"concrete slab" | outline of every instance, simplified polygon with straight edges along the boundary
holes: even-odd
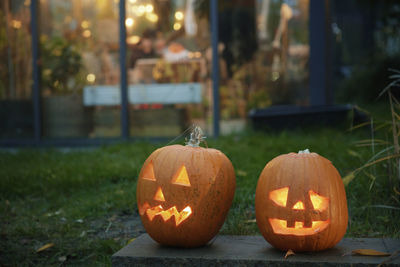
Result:
[[[192,249],[186,249],[166,247],[158,244],[150,238],[147,234],[143,234],[126,246],[112,256],[112,266],[214,266],[229,266],[233,265],[248,266],[358,266],[375,266],[389,259],[389,257],[375,257],[351,255],[351,250],[366,248],[392,253],[400,249],[400,240],[390,239],[366,238],[348,238],[344,239],[334,248],[324,251],[316,253],[303,253],[284,258],[285,253],[273,248],[264,240],[262,236],[228,236],[220,235],[209,244],[203,247]],[[386,264],[389,266],[400,266],[400,256],[391,258]]]

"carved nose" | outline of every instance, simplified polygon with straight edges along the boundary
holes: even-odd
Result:
[[[165,200],[161,187],[158,187],[158,188],[155,194],[154,199],[155,200],[159,201],[164,202]]]
[[[293,207],[293,209],[299,210],[303,210],[305,209],[304,205],[302,201],[298,201],[298,203],[297,201]]]

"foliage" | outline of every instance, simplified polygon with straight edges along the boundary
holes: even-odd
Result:
[[[393,200],[393,206],[385,206],[385,208],[391,209],[400,210],[400,146],[399,142],[400,126],[400,118],[399,114],[400,108],[400,103],[397,98],[396,99],[394,89],[400,87],[400,70],[391,70],[393,74],[388,77],[393,80],[380,94],[380,96],[387,95],[389,99],[391,118],[388,120],[378,121],[375,127],[372,119],[370,125],[372,134],[372,138],[359,142],[359,145],[371,147],[372,152],[372,156],[365,164],[348,174],[344,179],[345,184],[347,184],[354,180],[360,173],[364,172],[371,180],[371,189],[377,180],[378,182],[377,165],[383,169],[387,179],[386,183],[390,198]]]
[[[383,84],[388,84],[389,81],[388,76],[388,69],[400,65],[400,53],[394,56],[390,56],[379,54],[366,59],[365,61],[360,64],[355,66],[350,77],[342,82],[337,91],[339,100],[344,101],[350,101],[373,102],[379,100],[383,101],[383,98],[377,99]]]
[[[338,1],[332,2],[335,18],[337,22],[336,37],[336,45],[334,45],[334,51],[333,60],[342,73],[345,77],[339,77],[331,80],[334,83],[341,78],[342,82],[338,86],[336,95],[340,101],[350,101],[375,102],[383,84],[388,84],[388,69],[400,66],[400,5],[398,1],[394,0],[383,1],[363,0],[352,0],[350,1]]]
[[[29,23],[29,18],[25,16],[29,11],[26,7],[21,8],[21,3],[11,3],[10,1],[11,6],[15,5],[15,13],[10,10],[4,9],[6,5],[4,5],[0,11],[0,75],[0,99],[26,99],[30,97],[31,73],[31,37]],[[13,27],[13,22],[17,23],[17,25]]]
[[[82,58],[76,46],[65,38],[57,37],[47,38],[46,36],[42,36],[41,41],[42,55],[41,53],[42,65],[42,81],[45,88],[50,89],[52,93],[66,93],[70,91],[75,91],[79,89],[83,86],[83,79],[79,75],[83,67]]]
[[[110,265],[110,256],[143,231],[136,207],[136,181],[143,162],[155,149],[167,145],[137,142],[130,144],[122,144],[92,149],[22,150],[0,151],[0,265],[10,266],[21,265],[57,265],[61,264],[91,266]],[[342,176],[352,171],[356,166],[360,166],[371,157],[370,147],[358,146],[357,141],[368,138],[368,132],[359,131],[347,132],[324,129],[311,129],[277,133],[257,133],[249,132],[220,138],[216,140],[207,139],[208,146],[221,150],[229,157],[235,168],[237,185],[233,204],[221,234],[259,234],[255,221],[254,203],[257,180],[266,163],[278,155],[307,148],[331,160]],[[356,179],[346,187],[350,218],[347,236],[360,237],[400,237],[400,211],[393,209],[376,207],[377,205],[394,206],[396,201],[389,196],[393,192],[388,185],[386,169],[382,166],[377,166],[375,179],[371,187],[372,180],[368,173],[360,172]],[[47,243],[54,243],[54,246],[39,253],[35,251]]]

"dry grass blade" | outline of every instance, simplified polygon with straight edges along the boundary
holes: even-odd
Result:
[[[348,131],[352,131],[365,126],[370,125],[370,124],[369,120],[368,122],[364,122],[353,126],[348,129]]]
[[[393,72],[396,73],[400,74],[400,70],[395,69],[391,68],[388,69],[388,70]]]
[[[355,177],[357,173],[365,168],[366,168],[373,165],[383,161],[396,158],[396,159],[400,158],[400,154],[394,154],[392,155],[386,156],[373,161],[366,164],[362,166],[351,172],[344,177],[343,178],[343,182],[346,187]]]
[[[363,140],[355,141],[354,144],[358,146],[365,145],[369,145],[367,146],[371,145],[371,139],[365,139]],[[376,146],[377,144],[386,145],[390,143],[385,140],[379,139],[375,139],[374,141]]]
[[[400,208],[392,206],[384,205],[369,205],[368,207],[383,208],[387,209],[400,210]]]
[[[398,136],[397,131],[397,124],[395,118],[395,114],[396,114],[394,110],[393,103],[393,97],[390,91],[389,90],[389,95],[390,105],[392,116],[392,125],[393,139],[395,151],[397,153],[399,153],[400,149],[399,148],[399,144],[397,136]]]
[[[389,258],[385,260],[381,263],[378,266],[378,267],[386,265],[388,263],[389,263],[399,256],[400,256],[400,250],[396,250],[398,251],[393,252]]]
[[[358,249],[356,250],[352,250],[352,253],[355,254],[365,256],[377,256],[381,257],[385,256],[389,256],[392,254],[385,252],[383,252],[372,249]]]
[[[348,174],[342,179],[343,181],[344,186],[346,186],[355,178],[355,174],[356,173],[352,172]]]
[[[378,98],[380,97],[388,91],[389,91],[390,88],[395,86],[395,84],[396,86],[398,81],[396,80],[394,81],[393,81],[387,86],[382,90],[378,96]]]
[[[400,158],[400,154],[396,154],[398,153],[391,155],[381,158],[378,159],[374,161],[368,163],[356,169],[354,172],[357,172],[365,168],[373,165],[383,161],[390,160],[388,159]]]

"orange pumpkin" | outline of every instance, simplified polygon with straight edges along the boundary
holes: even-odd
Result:
[[[192,138],[186,146],[178,145],[167,146],[156,150],[147,158],[140,172],[137,187],[137,203],[142,222],[148,234],[156,241],[165,245],[187,247],[197,247],[205,244],[215,236],[223,224],[233,199],[235,188],[235,175],[233,166],[227,157],[221,152],[215,149],[198,147],[201,137],[201,132],[197,132],[197,137]]]
[[[339,173],[329,160],[315,153],[305,150],[298,153],[293,153],[277,156],[266,165],[259,178],[256,191],[255,207],[257,224],[264,238],[273,246],[281,250],[306,251],[318,251],[333,247],[342,239],[347,229],[348,217],[347,203],[345,189]]]

